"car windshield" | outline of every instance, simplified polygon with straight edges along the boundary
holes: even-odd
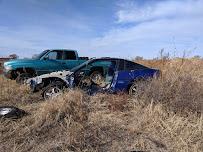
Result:
[[[42,52],[34,57],[32,58],[35,59],[41,59],[41,57],[42,57],[50,50],[46,50]]]
[[[83,67],[87,65],[95,59],[91,59],[83,63],[78,66],[75,67],[70,70],[71,72],[75,72]]]

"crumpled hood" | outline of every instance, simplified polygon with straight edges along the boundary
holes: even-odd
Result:
[[[37,83],[35,84],[39,84],[42,83],[42,79],[46,79],[49,78],[47,79],[54,77],[54,78],[58,78],[68,83],[66,79],[68,75],[69,76],[70,76],[74,73],[73,72],[66,70],[62,70],[64,71],[59,71],[46,74],[41,75],[36,77],[31,78],[26,81],[26,84],[30,84],[32,82],[30,81]]]

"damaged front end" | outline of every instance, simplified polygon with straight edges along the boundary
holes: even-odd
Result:
[[[69,83],[69,75],[70,77],[73,72],[67,71],[65,71],[65,70],[63,71],[54,72],[47,74],[46,74],[32,78],[28,79],[26,83],[31,87],[29,88],[33,91],[31,92],[36,92],[40,90],[45,87],[51,83],[52,83],[57,80],[60,81],[61,81],[66,85],[70,84]]]

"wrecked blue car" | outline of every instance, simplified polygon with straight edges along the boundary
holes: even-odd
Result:
[[[160,70],[150,68],[128,60],[116,58],[99,58],[97,59],[91,59],[78,66],[74,68],[69,71],[61,71],[55,72],[48,74],[43,75],[33,78],[29,79],[28,82],[33,92],[41,91],[43,98],[47,99],[55,97],[61,94],[65,88],[79,88],[91,95],[93,95],[99,92],[108,93],[112,93],[125,92],[133,95],[136,91],[136,84],[141,81],[143,81],[159,76]]]

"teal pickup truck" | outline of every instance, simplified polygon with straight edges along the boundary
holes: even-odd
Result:
[[[89,59],[87,58],[89,57],[79,57],[77,51],[73,50],[59,49],[56,49],[52,50],[46,50],[41,53],[34,58],[33,59],[29,59],[11,60],[7,62],[4,63],[4,76],[10,79],[16,80],[16,82],[21,83],[25,81],[27,79],[36,76],[44,74],[53,72],[55,71],[68,70],[79,65]]]

